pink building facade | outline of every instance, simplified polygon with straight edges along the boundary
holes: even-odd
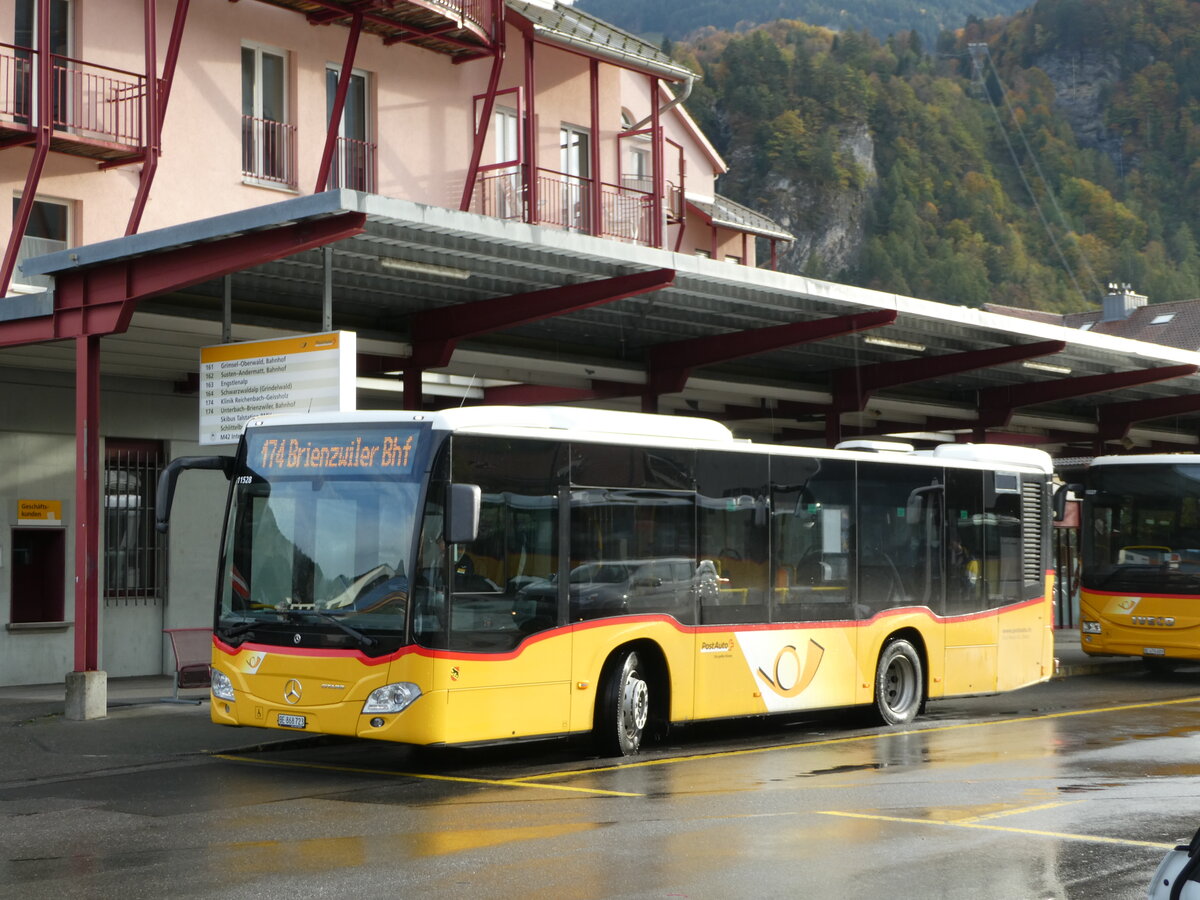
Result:
[[[355,3],[338,0],[245,0],[241,2],[6,0],[0,6],[0,176],[9,186],[17,229],[0,229],[7,248],[5,284],[28,290],[16,263],[27,256],[190,221],[336,186],[759,266],[755,237],[786,241],[786,232],[747,210],[728,217],[713,184],[726,165],[677,100],[688,93],[692,74],[650,45],[552,0],[426,0]]]

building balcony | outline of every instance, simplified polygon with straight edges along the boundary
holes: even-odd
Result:
[[[352,0],[259,0],[265,3],[302,14],[310,24],[351,26],[356,14],[362,16],[362,31],[380,38],[385,45],[407,43],[449,56],[459,61],[490,55],[494,50],[494,18],[503,13],[503,0],[391,0],[385,3],[359,3]]]
[[[298,187],[297,162],[297,130],[294,124],[242,115],[242,176],[250,181],[294,189]]]
[[[532,223],[650,246],[652,241],[654,208],[653,194],[638,187],[622,186],[601,182],[599,186],[599,220],[592,217],[592,179],[569,175],[551,170],[539,169],[537,183],[537,214]],[[474,210],[481,214],[498,218],[522,221],[526,220],[527,200],[519,167],[507,165],[498,167],[481,167],[476,187]]]
[[[144,107],[146,79],[143,75],[55,54],[51,56],[50,83],[51,151],[111,162],[131,161],[143,156],[145,143]],[[9,44],[0,44],[0,147],[33,143],[36,139],[38,89],[37,78],[39,52]]]
[[[360,140],[338,137],[330,171],[329,189],[348,189],[372,193],[376,193],[377,177],[377,147],[375,143]]]

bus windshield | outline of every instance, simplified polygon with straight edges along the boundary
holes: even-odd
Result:
[[[416,425],[393,427],[362,426],[320,430],[260,428],[247,432],[244,464],[236,474],[221,568],[218,632],[223,638],[335,647],[354,646],[372,655],[397,648],[403,640],[408,608],[408,572],[423,469],[417,458],[424,455],[429,433]]]
[[[1124,466],[1096,466],[1089,474],[1087,501],[1089,520],[1084,532],[1082,585],[1097,590],[1200,594],[1200,466],[1188,464],[1140,464]]]

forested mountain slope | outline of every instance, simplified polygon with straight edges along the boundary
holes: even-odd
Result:
[[[702,74],[687,105],[732,166],[720,189],[732,198],[770,214],[796,234],[798,243],[784,255],[784,269],[972,307],[988,301],[1064,312],[1096,303],[1108,281],[1128,282],[1156,302],[1200,297],[1200,22],[1199,0],[1041,0],[1028,12],[942,34],[932,49],[908,33],[883,41],[861,32],[835,32],[795,21],[780,21],[739,34],[710,30],[670,50]]]
[[[864,31],[881,38],[903,31],[915,30],[930,44],[941,31],[963,27],[971,17],[982,19],[1012,14],[1028,6],[1032,0],[844,0],[837,2],[830,0],[576,0],[577,6],[589,13],[635,33],[679,39],[704,26],[733,31],[781,19],[794,19],[831,29]]]

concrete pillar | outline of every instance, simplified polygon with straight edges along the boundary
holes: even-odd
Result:
[[[65,717],[70,720],[87,720],[107,717],[107,675],[105,671],[73,671],[66,675],[65,706]]]

